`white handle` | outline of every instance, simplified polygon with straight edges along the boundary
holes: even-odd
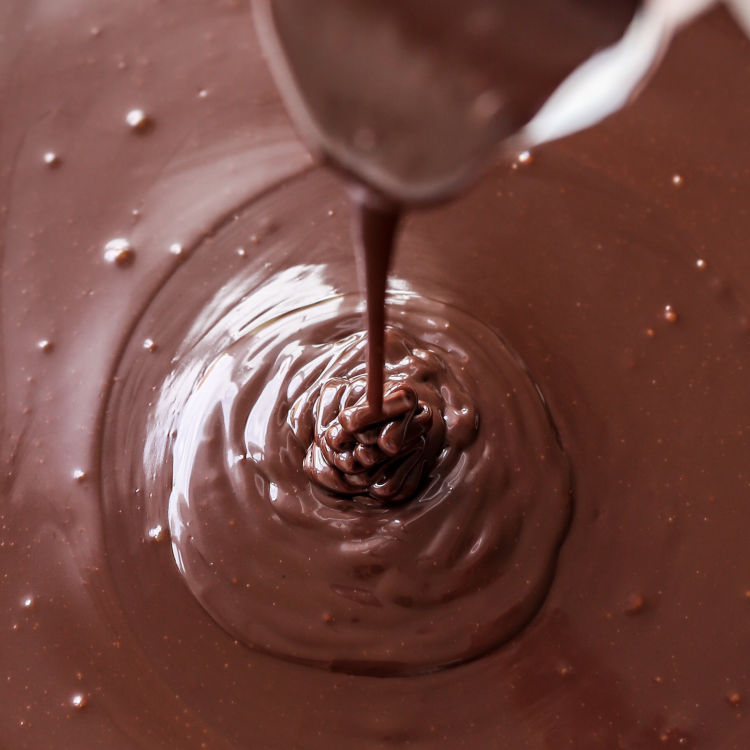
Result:
[[[636,15],[622,39],[614,45],[596,54],[576,69],[555,91],[520,135],[522,146],[528,147],[567,135],[593,125],[621,108],[636,94],[662,56],[675,31],[714,4],[718,0],[649,0]],[[738,22],[750,36],[750,0],[725,0]]]

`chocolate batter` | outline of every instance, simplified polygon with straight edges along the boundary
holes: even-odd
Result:
[[[7,748],[254,747],[746,747],[750,585],[747,538],[748,370],[748,153],[750,45],[721,11],[679,37],[656,79],[634,106],[598,128],[496,169],[456,204],[408,217],[390,285],[386,353],[394,379],[418,378],[386,400],[395,430],[406,415],[458,407],[436,456],[424,424],[400,446],[424,439],[418,483],[425,504],[381,495],[375,471],[364,500],[334,497],[304,474],[304,457],[326,437],[314,429],[316,366],[350,383],[330,396],[343,431],[362,433],[351,411],[363,373],[361,307],[353,272],[347,197],[336,179],[312,167],[283,113],[254,41],[245,3],[135,3],[109,8],[84,0],[3,7],[2,86],[2,498],[0,528],[3,621],[0,737]],[[348,481],[332,451],[320,469],[333,481]],[[438,398],[435,377],[452,385]]]

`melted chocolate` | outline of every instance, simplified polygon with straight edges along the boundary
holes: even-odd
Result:
[[[381,411],[373,412],[365,396],[367,333],[361,329],[361,298],[352,282],[350,246],[328,247],[328,235],[347,236],[344,210],[307,234],[308,247],[301,246],[296,223],[323,210],[316,201],[306,210],[306,196],[324,195],[336,184],[317,173],[288,183],[252,205],[201,247],[154,297],[118,367],[104,427],[105,503],[105,528],[117,585],[124,595],[154,564],[129,542],[161,535],[171,540],[173,563],[192,594],[221,626],[249,648],[308,665],[355,674],[394,675],[421,673],[473,659],[508,640],[535,614],[547,592],[570,516],[570,467],[544,403],[519,358],[492,331],[470,315],[429,297],[430,290],[411,284],[389,294],[388,306],[393,324],[385,336],[386,394]],[[278,199],[297,212],[275,209],[279,225],[268,248],[241,266],[206,273],[216,264]],[[198,303],[211,315],[171,314],[195,273],[211,279]],[[150,606],[138,586],[129,607],[136,630]],[[155,352],[144,351],[142,342],[154,328],[161,328],[164,340]],[[288,267],[284,259],[302,252],[305,264]],[[144,501],[133,506],[125,499],[142,495]]]
[[[2,499],[0,525],[3,618],[0,735],[6,747],[481,747],[644,747],[745,748],[750,737],[744,705],[749,691],[747,476],[750,350],[747,341],[750,216],[747,211],[750,48],[726,15],[717,11],[678,39],[654,81],[633,107],[593,130],[491,171],[476,189],[451,205],[407,218],[386,305],[394,352],[433,349],[456,380],[449,394],[420,396],[432,409],[457,397],[480,417],[441,439],[456,453],[426,461],[418,490],[427,503],[341,500],[308,480],[302,464],[315,434],[294,432],[293,404],[314,405],[316,375],[296,380],[283,363],[337,362],[335,375],[353,383],[364,376],[362,310],[352,271],[348,200],[337,181],[314,168],[290,129],[253,39],[244,2],[102,5],[72,0],[3,7],[2,88]],[[344,362],[347,345],[358,350],[359,369]]]
[[[355,199],[355,241],[360,272],[360,284],[365,294],[367,315],[367,400],[371,410],[376,418],[382,409],[384,359],[383,354],[385,322],[385,297],[388,273],[391,263],[400,211],[389,205],[381,205],[365,190],[363,195]]]

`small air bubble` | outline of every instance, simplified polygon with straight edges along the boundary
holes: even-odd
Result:
[[[104,255],[105,261],[124,267],[130,265],[135,260],[135,252],[128,240],[123,238],[115,238],[106,243],[104,250]]]
[[[696,260],[696,267],[700,269],[705,269],[706,267],[706,261],[701,258]]]
[[[22,605],[25,609],[29,609],[33,607],[35,601],[33,597],[32,596],[28,596],[23,599],[22,604]]]
[[[171,244],[169,248],[169,252],[174,255],[178,256],[182,255],[184,251],[183,246],[179,243],[176,242]]]
[[[247,253],[247,252],[244,247],[238,247],[236,250],[236,254],[241,257],[246,257]]]
[[[672,323],[676,323],[678,319],[677,313],[674,310],[671,305],[666,305],[664,311],[664,317],[667,322]]]
[[[683,180],[682,176],[678,174],[674,174],[672,177],[672,184],[676,186],[678,186],[682,185]]]
[[[727,701],[731,706],[736,707],[740,705],[742,699],[740,693],[735,691],[731,691],[727,696]]]
[[[135,131],[141,133],[146,131],[153,123],[152,119],[141,109],[134,109],[128,112],[125,119],[128,126]]]
[[[206,98],[207,97],[209,93],[207,89],[200,89],[198,92],[197,96],[202,99]]]
[[[47,353],[51,352],[54,348],[54,343],[47,339],[42,339],[37,342],[37,348],[43,352]]]
[[[82,694],[74,694],[71,699],[70,702],[73,707],[77,709],[81,709],[85,707],[87,703],[86,697]]]
[[[533,161],[531,153],[527,150],[522,152],[518,155],[517,160],[520,164],[529,164]]]
[[[55,168],[61,165],[61,158],[55,152],[49,151],[44,154],[43,159],[44,163],[51,168]]]
[[[163,527],[159,524],[148,530],[148,536],[151,540],[155,542],[160,542],[164,540],[165,534]]]
[[[149,338],[146,338],[143,343],[143,348],[148,351],[152,352],[156,350],[157,346],[153,339]]]
[[[85,480],[87,475],[85,471],[79,468],[73,469],[72,476],[76,481],[81,482]]]

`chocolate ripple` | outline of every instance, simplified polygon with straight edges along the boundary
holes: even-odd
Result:
[[[379,674],[420,672],[464,661],[506,641],[530,618],[544,597],[569,512],[568,467],[541,401],[526,373],[496,336],[486,352],[472,334],[481,324],[458,310],[402,292],[390,302],[399,311],[386,343],[387,375],[383,414],[372,416],[363,397],[364,334],[356,295],[292,310],[268,322],[260,322],[211,360],[202,346],[190,356],[200,363],[168,386],[188,394],[177,425],[168,516],[175,561],[194,595],[219,623],[247,645],[287,658],[331,669]],[[479,425],[470,393],[501,403]],[[299,283],[308,289],[312,280],[298,268]],[[342,328],[355,330],[342,338],[330,336]]]
[[[443,472],[454,463],[460,451],[474,439],[478,425],[478,415],[469,397],[446,365],[444,353],[421,347],[401,330],[386,329],[387,380],[385,385],[382,411],[374,412],[366,396],[367,379],[363,376],[351,377],[337,375],[315,383],[297,398],[290,413],[290,426],[302,444],[308,446],[304,461],[305,471],[310,479],[331,492],[379,502],[400,502],[411,498],[439,459]],[[363,339],[356,342],[357,362],[364,358]],[[335,360],[327,370],[339,370],[340,364]]]
[[[415,283],[395,278],[387,300],[386,364],[383,413],[372,414],[364,399],[366,341],[361,297],[339,275],[343,264],[330,262],[331,253],[350,252],[345,233],[322,227],[320,235],[340,237],[340,248],[300,232],[293,221],[268,221],[273,194],[234,218],[183,262],[152,302],[122,356],[105,425],[104,461],[120,466],[104,489],[110,558],[124,560],[140,554],[137,542],[170,543],[172,556],[159,555],[159,565],[168,565],[215,622],[245,648],[328,670],[384,676],[418,674],[465,662],[505,643],[529,622],[545,599],[571,513],[570,467],[541,394],[520,359],[494,331],[466,312],[428,296]],[[270,227],[266,251],[251,261],[234,252],[239,238],[255,234],[258,220]],[[154,348],[145,351],[143,341],[154,321],[167,321]],[[284,206],[299,206],[292,186],[282,188]],[[288,252],[305,259],[302,243],[308,241],[307,263],[288,264]],[[208,281],[201,287],[185,283],[200,276]],[[149,603],[130,605],[145,612]]]

